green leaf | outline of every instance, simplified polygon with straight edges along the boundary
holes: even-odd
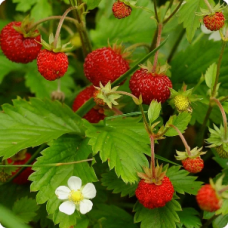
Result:
[[[48,214],[53,214],[53,220],[55,224],[60,222],[60,228],[68,228],[74,225],[78,222],[79,215],[76,211],[73,215],[69,216],[59,211],[59,206],[62,201],[58,200],[55,194],[56,188],[60,186],[67,186],[67,180],[72,176],[79,176],[82,180],[82,184],[84,185],[89,182],[93,182],[97,181],[95,173],[93,169],[86,161],[82,163],[63,165],[59,166],[47,167],[38,167],[34,166],[33,169],[36,171],[29,177],[33,182],[31,185],[31,191],[38,191],[36,198],[38,204],[42,204],[48,201],[47,206],[47,210]],[[36,165],[43,165],[53,163],[65,163],[84,160],[88,158],[88,157],[92,152],[91,148],[88,144],[88,140],[79,137],[75,135],[65,135],[51,143],[49,148],[45,149],[42,153],[43,156],[37,159]]]
[[[122,179],[118,178],[115,173],[114,170],[112,170],[107,173],[105,173],[103,174],[101,179],[102,185],[106,186],[108,190],[113,190],[113,193],[121,193],[121,197],[123,197],[127,195],[129,195],[129,197],[133,197],[131,196],[135,195],[135,191],[137,187],[137,183],[133,184],[128,184],[124,183]]]
[[[83,1],[87,4],[87,8],[88,10],[93,9],[97,7],[98,7],[99,3],[100,5],[101,0],[85,0]]]
[[[0,207],[0,218],[1,224],[5,226],[11,228],[9,227],[25,228],[29,228],[31,227],[27,225],[22,223],[21,220],[8,209],[4,207],[1,204]]]
[[[181,194],[187,193],[189,194],[196,195],[198,191],[203,183],[198,181],[194,181],[198,178],[194,176],[189,176],[190,173],[185,170],[180,170],[180,166],[172,166],[172,167],[168,169],[166,174],[169,178],[173,185],[175,190],[176,191]]]
[[[115,171],[118,177],[121,177],[125,183],[135,183],[138,179],[137,172],[142,171],[142,166],[148,166],[148,162],[144,154],[148,151],[149,138],[144,127],[143,123],[139,123],[139,118],[124,118],[120,119],[117,119],[105,121],[105,125],[102,121],[100,124],[88,129],[86,132],[86,136],[90,138],[89,143],[92,147],[94,154],[99,152],[102,162],[108,161],[108,164],[111,171],[115,166]]]
[[[50,141],[59,137],[64,134],[69,133],[83,134],[83,130],[81,118],[76,115],[69,107],[56,101],[55,102],[48,100],[43,100],[35,98],[31,98],[30,102],[17,98],[19,99],[13,100],[14,106],[7,104],[2,105],[4,113],[0,113],[0,156],[4,156],[5,159],[11,157],[19,151],[26,148],[30,147],[34,147]]]
[[[183,23],[183,27],[186,28],[187,38],[190,43],[194,37],[195,33],[197,29],[200,25],[200,20],[202,17],[197,16],[196,13],[199,12],[200,12],[200,8],[205,8],[207,7],[204,2],[205,1],[197,0],[186,0],[186,2],[180,9],[178,13],[179,21],[179,23]]]
[[[209,68],[207,70],[205,76],[205,81],[207,85],[210,89],[213,88],[215,81],[217,69],[217,65],[218,64],[214,63],[212,64],[211,64]]]
[[[221,207],[217,212],[216,210],[216,214],[218,214],[227,215],[228,213],[228,199],[224,199]]]
[[[218,217],[214,220],[213,220],[212,224],[213,228],[226,228],[226,227],[228,223],[228,215],[222,216],[224,215],[221,215]]]
[[[20,199],[15,202],[13,207],[12,210],[23,222],[27,224],[33,220],[37,213],[36,213],[39,208],[36,202],[36,200],[26,197]]]
[[[37,67],[33,68],[27,72],[25,76],[26,80],[26,86],[30,88],[31,92],[35,94],[37,98],[50,98],[51,94],[53,91],[57,91],[58,81],[58,80],[53,81],[49,81],[42,77],[38,71],[37,72]],[[74,82],[70,75],[74,72],[74,69],[70,66],[65,76],[60,79],[61,81],[61,91],[64,92],[65,96],[67,97],[72,95],[72,91],[75,87]]]
[[[31,9],[33,5],[38,1],[36,0],[29,0],[31,1],[23,0],[14,0],[11,2],[16,3],[17,3],[16,9],[17,11],[26,12]]]
[[[167,203],[164,207],[152,209],[148,209],[138,202],[136,204],[134,208],[134,210],[136,213],[134,218],[134,222],[136,223],[141,222],[141,228],[153,228],[157,227],[162,228],[176,228],[176,223],[180,222],[177,212],[181,210],[181,206],[179,204],[176,200],[171,200],[171,201]]]
[[[185,226],[183,227],[190,228],[200,228],[202,224],[201,223],[199,216],[199,212],[197,211],[193,208],[183,208],[183,210],[179,212],[178,211],[178,215],[180,219],[181,224]]]
[[[118,228],[122,227],[129,228],[135,228],[139,227],[137,225],[133,223],[133,217],[128,213],[124,210],[118,207],[113,205],[99,204],[90,212],[90,214],[89,215],[93,221],[96,220],[97,222],[94,228],[98,228],[102,227],[109,228]]]
[[[161,103],[154,100],[150,103],[150,105],[148,111],[148,118],[150,122],[151,123],[152,123],[159,117],[161,109]]]
[[[167,127],[171,124],[175,126],[183,133],[186,129],[191,119],[191,114],[187,112],[184,112],[180,113],[178,116],[174,115],[176,116],[171,116],[169,120],[166,124],[166,128]],[[177,131],[174,129],[170,127],[168,131],[164,134],[167,136],[174,136],[178,135]]]

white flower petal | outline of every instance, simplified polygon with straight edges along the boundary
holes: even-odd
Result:
[[[210,40],[218,41],[222,39],[221,38],[219,31],[215,31],[217,32],[213,32],[209,37],[209,41]]]
[[[91,199],[95,197],[96,195],[96,191],[95,186],[91,183],[87,183],[84,187],[82,191],[82,194],[84,198]]]
[[[68,215],[72,215],[74,212],[76,207],[74,203],[70,201],[66,201],[64,202],[59,206],[59,210],[64,213]]]
[[[73,177],[70,177],[68,181],[68,185],[71,190],[75,190],[75,191],[81,188],[82,184],[82,182],[80,178],[75,176],[71,176]]]
[[[6,228],[2,226],[0,222],[0,228]]]
[[[227,4],[228,4],[228,0],[224,0]],[[228,225],[227,226],[228,228]]]
[[[81,201],[80,204],[80,210],[81,214],[85,214],[91,210],[93,205],[93,203],[89,200],[85,199]]]
[[[213,32],[206,28],[206,27],[203,23],[201,26],[201,31],[205,34],[209,34]]]
[[[63,200],[68,199],[69,195],[71,191],[68,187],[64,186],[62,186],[58,187],[55,191],[56,196],[57,194],[58,199],[59,199]]]
[[[227,225],[223,228],[228,228],[228,223]],[[227,1],[228,1],[228,0],[227,0]]]

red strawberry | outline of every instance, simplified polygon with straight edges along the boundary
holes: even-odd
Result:
[[[84,69],[85,75],[88,79],[90,81],[96,86],[99,86],[99,82],[100,82],[104,85],[106,85],[109,81],[113,82],[114,81],[127,71],[129,70],[129,65],[128,61],[123,58],[121,54],[121,49],[119,48],[104,47],[96,50],[87,55],[86,60],[85,58]]]
[[[37,58],[37,56],[42,47],[40,43],[39,42],[41,42],[40,34],[34,37],[26,37],[21,33],[17,31],[16,31],[14,27],[18,27],[19,30],[21,26],[21,22],[12,22],[8,24],[2,29],[2,30],[0,34],[0,45],[3,52],[8,59],[14,62],[21,63],[27,63],[32,61]],[[39,34],[38,30],[35,30],[36,34]]]
[[[183,165],[184,169],[191,173],[196,173],[201,172],[204,167],[204,161],[199,157],[193,158],[189,158],[189,157],[181,161]]]
[[[23,184],[29,183],[28,178],[33,171],[32,172],[31,167],[29,167],[27,168],[21,172],[18,176],[13,179],[13,182],[20,185]],[[11,159],[10,158],[8,159],[7,160],[9,164],[18,165],[22,165],[26,163],[31,157],[31,154],[27,153],[25,153],[25,158],[22,160],[18,160],[14,161]],[[14,175],[20,170],[20,167],[18,167],[18,169],[14,172],[11,174]]]
[[[135,72],[131,78],[129,82],[129,86],[132,93],[134,95],[139,98],[140,94],[142,95],[143,103],[146,104],[150,104],[152,100],[156,100],[159,102],[165,102],[170,96],[170,92],[169,88],[172,88],[172,83],[168,77],[166,75],[154,73],[149,72],[147,69],[140,69]]]
[[[77,111],[84,103],[92,97],[93,97],[93,93],[95,92],[95,88],[92,86],[88,86],[90,87],[87,87],[78,94],[74,101],[73,106],[73,111]],[[90,122],[92,123],[96,123],[105,118],[104,114],[102,113],[103,109],[97,109],[93,108],[82,118],[84,118]]]
[[[203,210],[211,212],[218,210],[221,206],[221,200],[220,200],[218,195],[215,190],[210,184],[205,184],[207,185],[202,186],[200,190],[199,190],[197,194],[196,199],[200,208]]]
[[[44,49],[45,50],[41,50],[39,54],[38,53],[37,62],[38,70],[43,77],[48,80],[51,81],[55,80],[63,76],[66,72],[68,68],[68,59],[66,54],[62,52],[55,53],[55,52]]]
[[[216,13],[212,15],[208,15],[204,17],[203,21],[205,25],[208,29],[212,31],[216,31],[223,27],[225,22],[225,18],[222,12],[216,12]]]
[[[118,1],[114,3],[112,9],[113,13],[116,18],[121,19],[129,16],[130,15],[132,10],[130,6],[126,5],[125,3],[118,0]]]
[[[165,206],[167,202],[171,201],[172,198],[174,193],[174,188],[171,182],[167,176],[166,176],[162,179],[162,183],[159,185],[154,184],[156,183],[147,183],[143,180],[140,181],[136,190],[136,196],[140,203],[145,207],[150,209],[157,208]]]

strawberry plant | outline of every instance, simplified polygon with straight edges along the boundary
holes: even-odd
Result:
[[[228,23],[228,10],[227,1],[217,0],[131,0],[65,0],[61,1],[35,0],[31,1],[17,0],[0,1],[0,105],[0,227],[15,228],[96,228],[100,227],[109,228],[223,228],[228,226],[228,129],[227,124],[228,104],[227,61]]]

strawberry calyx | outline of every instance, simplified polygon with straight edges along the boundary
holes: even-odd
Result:
[[[175,156],[176,160],[180,160],[181,161],[186,159],[189,158],[193,159],[194,158],[200,157],[202,155],[206,154],[206,152],[203,152],[202,149],[203,147],[200,148],[196,147],[191,150],[190,151],[190,155],[187,151],[186,149],[185,152],[177,151],[176,149],[177,156]]]
[[[153,64],[148,60],[147,59],[147,63],[146,65],[142,65],[144,64],[139,65],[141,69],[144,69],[148,72],[146,73],[150,73],[152,77],[153,76],[165,76],[163,75],[167,76],[166,73],[170,67],[168,64],[168,63],[163,64],[165,65],[157,65],[155,72],[153,72]]]
[[[54,45],[54,41],[55,39],[53,34],[52,32],[49,36],[49,40],[48,44],[45,40],[41,39],[41,43],[43,47],[47,50],[51,51],[55,53],[64,52],[68,52],[72,50],[73,46],[71,45],[71,41],[63,45],[61,44],[61,40],[59,36],[58,41],[56,47]]]
[[[215,191],[218,198],[218,199],[222,200],[223,199],[228,199],[228,186],[222,184],[223,180],[223,179],[225,175],[221,175],[221,176],[215,183],[210,177],[209,182],[211,186]]]
[[[132,55],[133,49],[132,51],[130,47],[126,48],[123,46],[122,41],[119,45],[118,42],[115,42],[112,46],[109,42],[108,40],[108,47],[111,49],[117,54],[121,55],[123,59],[124,59],[129,62],[131,61],[128,58]]]
[[[157,185],[161,185],[163,179],[166,175],[167,170],[163,171],[163,164],[159,166],[158,162],[157,161],[157,166],[155,168],[155,175],[154,177],[152,167],[148,168],[149,167],[143,167],[144,173],[142,173],[138,172],[137,174],[140,178],[144,180],[145,183],[148,183]]]
[[[219,3],[213,7],[211,5],[211,9],[210,10],[208,9],[202,9],[201,7],[200,11],[202,12],[197,12],[196,15],[199,16],[213,16],[215,13],[220,12],[224,9],[225,9],[226,5],[224,4],[220,5]]]
[[[25,149],[20,151],[9,159],[13,160],[11,161],[21,161],[25,159],[26,157],[27,149]]]
[[[27,17],[25,17],[21,23],[21,25],[19,26],[15,26],[14,24],[13,28],[19,33],[23,35],[23,37],[28,38],[33,38],[38,36],[39,34],[40,36],[39,30],[38,32],[37,27],[35,27],[31,29],[30,28],[34,21],[33,19],[32,21],[28,15]]]

